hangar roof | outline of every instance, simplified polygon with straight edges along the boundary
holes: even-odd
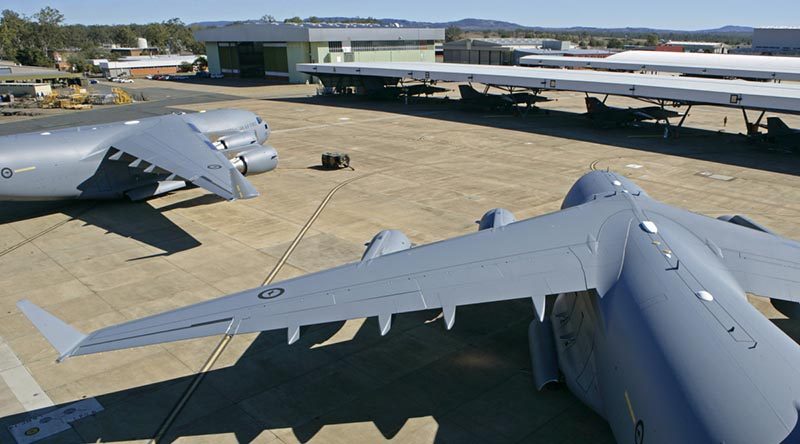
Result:
[[[20,81],[36,79],[50,79],[77,78],[81,77],[81,74],[61,71],[44,67],[15,65],[10,62],[0,61],[0,82],[5,81]]]
[[[774,83],[731,80],[593,71],[559,70],[513,66],[407,62],[368,63],[364,62],[348,62],[324,64],[297,64],[298,71],[314,75],[321,73],[420,79],[461,82],[473,82],[504,86],[513,86],[545,90],[562,90],[615,95],[671,101],[793,113],[800,113],[800,86]]]
[[[542,56],[541,55],[522,57],[519,64],[531,66],[566,67],[592,68],[637,71],[660,71],[699,75],[761,79],[800,80],[800,58],[752,55],[689,53],[677,53],[662,51],[627,51],[618,53],[603,59],[575,57],[571,58]]]
[[[444,40],[444,28],[417,28],[387,27],[363,25],[333,24],[291,24],[263,22],[259,23],[244,23],[220,27],[199,29],[193,33],[197,41],[226,42],[253,41],[270,42],[344,41],[395,40]]]

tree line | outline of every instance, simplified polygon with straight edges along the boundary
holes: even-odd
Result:
[[[24,65],[43,66],[54,65],[50,51],[67,50],[72,54],[69,61],[79,70],[84,70],[89,59],[96,58],[114,58],[104,45],[115,44],[125,47],[136,47],[138,36],[147,39],[149,46],[157,48],[162,53],[177,53],[190,52],[196,54],[205,54],[204,45],[194,39],[192,29],[177,18],[157,23],[140,24],[98,25],[64,24],[64,14],[55,8],[45,7],[30,17],[7,8],[0,13],[0,59],[13,61]]]
[[[661,41],[675,40],[686,41],[712,41],[728,44],[733,46],[750,44],[751,36],[738,33],[691,33],[669,32],[658,33],[648,32],[626,32],[599,29],[590,31],[573,32],[553,30],[549,31],[534,30],[530,29],[465,31],[455,26],[451,26],[445,29],[446,42],[467,38],[478,38],[482,37],[555,39],[565,41],[570,41],[582,47],[606,48],[621,48],[625,45],[634,44],[641,44],[649,46],[655,46]]]

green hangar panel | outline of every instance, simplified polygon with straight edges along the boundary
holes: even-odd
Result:
[[[318,24],[247,23],[211,28],[206,28],[195,31],[195,38],[205,43],[210,73],[245,78],[267,78],[297,83],[306,82],[311,77],[296,70],[296,63],[368,62],[404,61],[435,62],[435,46],[444,40],[444,28],[409,28],[351,24]]]

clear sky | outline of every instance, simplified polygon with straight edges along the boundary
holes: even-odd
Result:
[[[279,19],[295,16],[354,16],[384,18],[398,18],[434,22],[455,20],[468,17],[509,21],[529,26],[548,26],[645,27],[689,30],[713,28],[725,25],[766,26],[800,26],[800,0],[771,0],[762,4],[751,0],[677,0],[663,1],[641,0],[546,1],[526,0],[463,1],[449,0],[410,2],[371,0],[227,0],[1,0],[0,9],[10,9],[28,15],[47,5],[57,8],[65,15],[68,23],[98,24],[141,23],[164,20],[177,17],[188,23],[200,21],[257,19],[267,13]]]

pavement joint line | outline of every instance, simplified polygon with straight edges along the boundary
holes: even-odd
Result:
[[[423,117],[415,115],[390,115],[392,116],[387,116],[368,119],[340,121],[332,123],[328,123],[316,124],[303,127],[289,128],[280,130],[272,130],[271,134],[279,134],[298,131],[300,130],[317,129],[321,129],[333,126],[350,125],[375,122],[379,121],[396,119],[400,118]]]
[[[195,376],[187,389],[179,400],[148,444],[157,444],[163,437],[174,422],[210,369],[214,365],[233,337],[233,334],[225,334],[212,352],[204,365]],[[307,231],[320,215],[337,191],[350,183],[375,174],[383,170],[378,170],[345,180],[331,189],[308,220],[275,266],[263,282],[262,286],[268,285],[277,275],[284,265]]]
[[[0,336],[0,376],[26,411],[31,411],[53,406],[53,402],[38,383],[28,370],[22,363],[8,344]]]
[[[77,215],[71,216],[54,224],[47,228],[33,235],[28,237],[4,250],[0,251],[0,258],[35,240],[55,230],[71,221],[76,220],[82,215],[96,206],[95,202],[81,211],[79,211]]]
[[[699,189],[689,187],[681,185],[672,185],[673,190],[679,188],[691,193],[703,192],[707,195],[722,196],[725,194],[718,192],[714,192],[714,190],[709,188]],[[779,208],[779,205],[782,205],[781,209],[793,217],[800,215],[800,210],[796,210],[786,206],[788,204],[781,202],[780,204],[776,202],[766,202],[766,204],[774,208]],[[740,194],[736,197],[742,202],[748,202],[752,204],[764,205],[765,203],[764,199],[759,200]],[[637,177],[636,182],[644,182],[657,184],[660,183],[647,177]],[[709,214],[715,212],[717,210],[706,213],[699,210],[694,210],[702,213],[703,214]]]

